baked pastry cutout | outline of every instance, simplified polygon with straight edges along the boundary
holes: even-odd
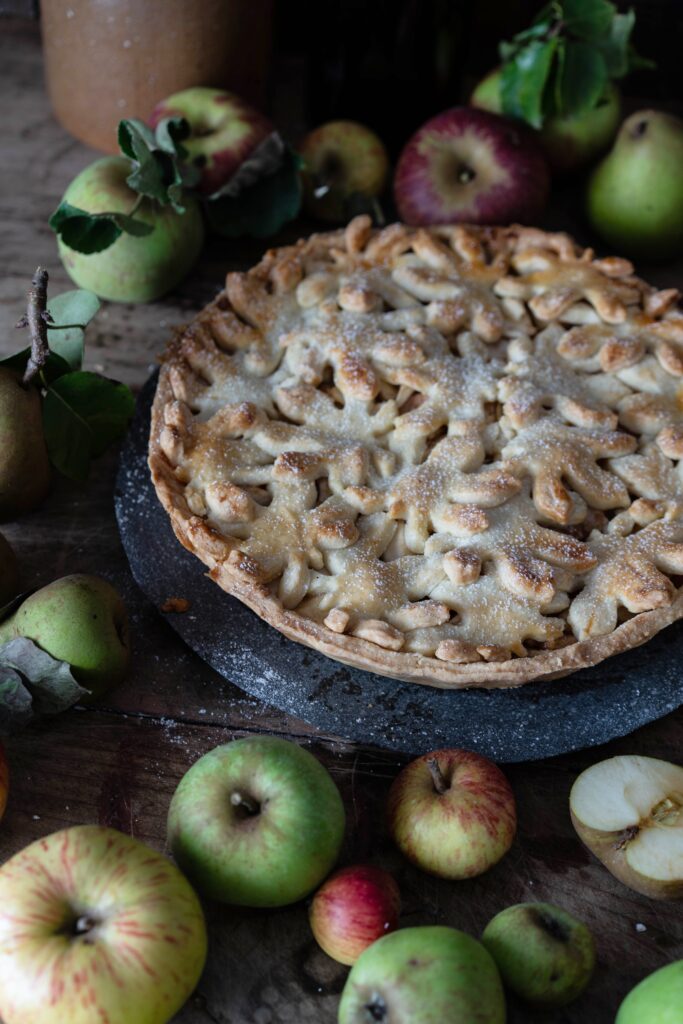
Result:
[[[642,643],[683,613],[683,317],[675,290],[656,290],[638,279],[626,259],[597,259],[566,236],[522,227],[372,228],[367,217],[357,217],[348,227],[269,252],[254,270],[227,275],[226,289],[167,347],[153,408],[149,461],[155,487],[180,541],[206,564],[213,579],[282,633],[343,662],[385,675],[441,687],[501,687],[566,673]]]

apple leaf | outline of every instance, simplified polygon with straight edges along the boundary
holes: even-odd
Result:
[[[506,115],[522,119],[535,128],[541,128],[543,124],[543,96],[550,74],[553,59],[558,43],[557,36],[545,41],[533,40],[517,52],[516,56],[503,67],[501,82],[501,95],[503,111]]]
[[[246,187],[236,196],[225,195],[207,202],[206,207],[207,218],[210,226],[217,234],[233,238],[246,235],[257,238],[269,237],[298,215],[301,205],[300,158],[287,146],[280,165],[276,171]]]
[[[134,411],[134,399],[129,388],[120,383],[90,372],[76,371],[62,376],[48,387],[43,400],[43,426],[50,460],[61,473],[71,479],[79,481],[87,478],[91,460],[100,455],[113,443],[123,437]]]
[[[192,187],[197,183],[200,173],[199,169],[186,162],[188,154],[181,142],[191,134],[190,124],[182,117],[170,117],[162,120],[155,131],[138,119],[121,120],[118,129],[118,139],[121,152],[132,161],[133,167],[126,181],[131,189],[164,205],[170,205],[179,213],[185,212],[183,197],[184,190]]]
[[[616,6],[608,0],[562,0],[563,21],[571,34],[583,40],[592,41],[600,39],[609,31],[610,25],[617,11]]]
[[[60,356],[65,360],[71,370],[77,370],[81,368],[83,357],[85,328],[97,313],[100,307],[100,301],[93,292],[78,289],[59,294],[47,302],[47,309],[51,316],[49,340],[51,352]],[[75,326],[61,327],[60,325],[77,325]]]
[[[89,695],[88,691],[79,685],[75,679],[68,663],[54,658],[28,638],[18,637],[0,647],[0,733],[6,734],[24,726],[36,715],[53,715],[65,710]]]
[[[83,254],[91,254],[103,251],[108,248],[120,237],[123,232],[140,237],[149,235],[154,227],[130,215],[117,212],[90,213],[63,201],[49,219],[49,225],[68,247]]]
[[[599,50],[587,43],[579,41],[567,40],[560,82],[560,88],[562,100],[562,109],[573,114],[580,114],[592,109],[596,106],[603,94],[608,81],[608,75],[605,62]]]
[[[262,141],[240,165],[229,181],[218,190],[209,196],[209,201],[214,201],[224,197],[234,198],[247,188],[254,184],[259,180],[275,173],[281,168],[286,156],[287,149],[283,139],[278,132],[272,132],[267,138]]]

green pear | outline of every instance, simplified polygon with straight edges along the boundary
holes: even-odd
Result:
[[[580,114],[563,116],[557,115],[546,118],[543,128],[536,134],[553,172],[564,174],[574,171],[589,164],[606,150],[615,137],[619,124],[621,104],[619,89],[612,83],[608,83],[601,99],[595,107]],[[488,74],[476,87],[470,98],[470,105],[496,113],[502,113],[501,88],[501,69],[497,68]]]
[[[356,961],[349,974],[341,998],[338,1014],[339,1024],[453,1024],[505,1024],[505,1003],[502,985],[495,963],[482,945],[469,935],[446,926],[425,926],[401,929],[384,936],[367,948]]]
[[[19,587],[19,573],[17,560],[14,551],[4,536],[0,533],[0,608],[17,594]]]
[[[19,636],[29,638],[53,657],[68,662],[77,681],[96,697],[121,681],[127,672],[130,654],[127,611],[120,595],[106,580],[91,575],[70,575],[54,581],[26,598],[12,616],[0,625],[0,645]]]
[[[683,253],[683,121],[663,112],[644,110],[631,115],[623,124],[613,148],[592,174],[587,189],[587,215],[594,229],[616,252],[652,260],[663,260]]]
[[[34,386],[24,387],[18,374],[6,367],[0,367],[0,519],[9,519],[38,506],[46,496],[50,482],[50,469],[43,431],[40,394]]]
[[[185,214],[179,214],[170,207],[145,198],[135,213],[135,218],[152,226],[154,230],[148,235],[140,237],[124,233],[108,248],[100,252],[87,255],[75,251],[59,240],[59,251],[66,270],[79,287],[91,290],[104,299],[125,302],[146,302],[154,300],[172,289],[185,277],[196,261],[204,240],[204,229],[201,211],[197,201],[187,199]],[[139,196],[125,182],[131,171],[130,162],[122,157],[105,157],[88,166],[71,182],[62,200],[91,213],[113,212],[130,213]]]
[[[524,903],[508,907],[493,918],[484,930],[482,942],[495,961],[506,985],[519,996],[534,1004],[547,1007],[564,1005],[577,997],[587,985],[595,966],[595,947],[591,933],[584,924],[562,909],[546,903]]]
[[[683,1019],[683,960],[678,960],[659,969],[642,980],[624,999],[618,1011],[615,1024],[680,1024]]]

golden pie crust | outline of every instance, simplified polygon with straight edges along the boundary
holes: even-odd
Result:
[[[508,686],[564,674],[640,644],[683,614],[683,318],[675,289],[657,290],[637,278],[624,258],[597,259],[566,235],[533,229],[454,226],[416,229],[397,224],[374,231],[367,217],[358,217],[345,228],[271,251],[249,273],[229,273],[225,290],[171,341],[164,358],[153,407],[149,462],[155,487],[181,543],[207,564],[211,578],[282,633],[345,663],[384,675],[445,688]]]

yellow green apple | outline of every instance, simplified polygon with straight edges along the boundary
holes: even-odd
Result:
[[[168,817],[168,839],[175,859],[201,893],[223,902],[256,907],[275,907],[293,903],[309,894],[331,870],[338,856],[346,821],[341,796],[329,773],[311,753],[291,742],[272,736],[249,736],[221,746],[202,756],[183,777],[172,799]]]
[[[351,969],[342,994],[338,1014],[338,1024],[474,1024],[504,1024],[506,1015],[502,983],[495,963],[485,948],[471,936],[450,927],[425,926],[401,929],[379,939],[362,953]]]
[[[305,209],[310,217],[338,224],[349,218],[349,202],[355,197],[366,201],[379,198],[385,188],[389,171],[389,158],[381,139],[371,129],[355,121],[339,120],[324,124],[309,133],[304,139],[299,150],[304,163],[302,179],[303,183]]]
[[[622,1003],[618,1011],[615,1024],[680,1024],[683,1019],[683,959],[670,963],[649,975],[631,990]]]
[[[185,213],[178,213],[170,206],[163,206],[150,199],[143,199],[133,216],[154,228],[149,235],[136,236],[123,232],[112,245],[100,252],[85,254],[70,248],[59,238],[58,243],[60,256],[68,273],[78,287],[90,290],[105,299],[123,302],[149,302],[172,290],[187,274],[198,258],[204,239],[204,228],[201,211],[197,201],[187,198]],[[123,157],[105,157],[86,167],[69,185],[62,200],[92,214],[107,212],[130,214],[139,197],[125,182],[131,171],[131,162]]]

